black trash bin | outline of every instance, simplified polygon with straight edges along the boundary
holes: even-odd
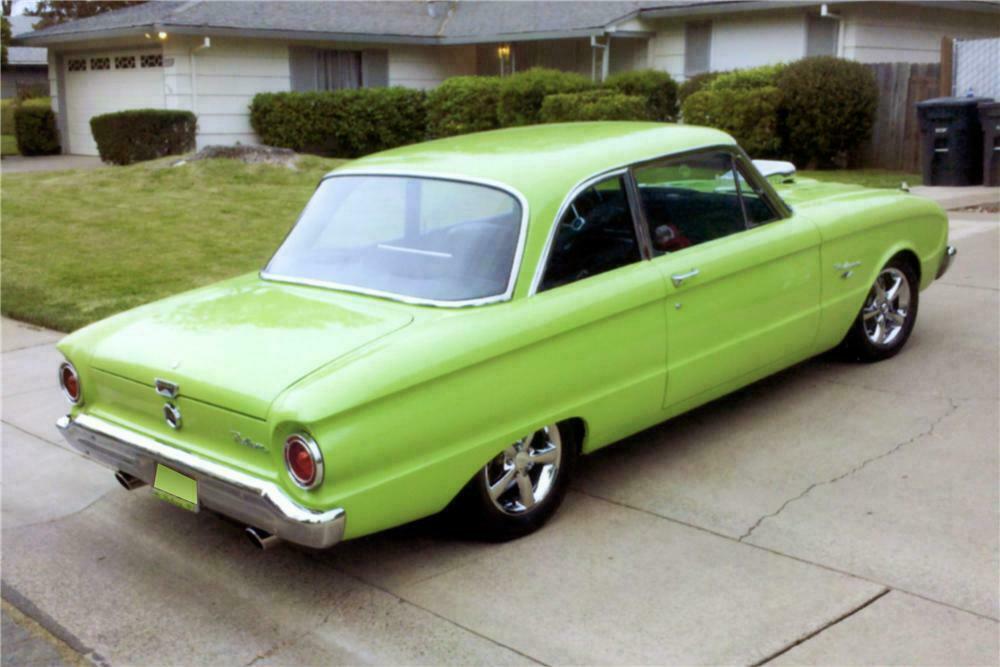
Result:
[[[1000,186],[1000,102],[979,103],[978,110],[980,122],[983,133],[983,184],[990,186]]]
[[[975,186],[982,183],[983,151],[983,136],[978,113],[978,104],[986,102],[993,102],[992,98],[960,97],[930,99],[919,103],[917,107],[921,136],[921,160],[924,185]]]

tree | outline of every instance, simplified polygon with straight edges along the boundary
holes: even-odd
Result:
[[[25,14],[41,18],[32,27],[36,30],[68,21],[84,18],[138,4],[143,4],[147,0],[40,0],[34,8],[27,10]]]
[[[8,44],[11,38],[11,30],[9,22],[6,16],[3,16],[0,20],[0,46],[0,58],[2,58],[2,67],[6,67],[8,64]]]

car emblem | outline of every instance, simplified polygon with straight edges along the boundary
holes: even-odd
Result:
[[[163,414],[166,422],[173,430],[180,430],[182,423],[182,417],[179,409],[174,404],[167,402],[163,408]]]
[[[177,397],[179,394],[179,385],[156,377],[155,382],[155,389],[157,393],[164,397],[172,399]]]
[[[248,448],[258,450],[266,450],[266,448],[263,444],[256,442],[249,438],[244,436],[237,431],[231,431],[231,435],[235,443]]]

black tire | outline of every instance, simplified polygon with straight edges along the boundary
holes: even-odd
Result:
[[[567,423],[547,426],[501,452],[470,480],[452,505],[452,513],[465,533],[477,539],[500,542],[525,536],[541,528],[557,510],[566,494],[578,458],[579,438],[577,430]],[[530,461],[530,454],[521,454],[529,449],[546,454],[545,446],[554,436],[558,439],[559,457],[544,494],[528,508],[521,504],[521,487],[519,481],[526,456]],[[532,481],[532,495],[539,495],[543,483],[542,476],[548,473],[547,464],[537,463],[523,473]],[[495,502],[490,492],[490,480],[503,481],[503,475],[512,472],[516,475]],[[519,458],[512,459],[506,454],[516,447]]]
[[[850,357],[868,363],[881,361],[891,358],[901,351],[911,334],[917,318],[919,302],[919,281],[916,269],[906,257],[896,256],[881,269],[844,341],[844,348]],[[880,298],[879,287],[886,297],[893,297],[889,288],[893,286],[897,277],[906,282],[893,298]]]

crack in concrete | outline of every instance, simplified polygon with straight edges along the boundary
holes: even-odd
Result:
[[[958,410],[959,406],[953,398],[947,398],[950,407],[930,425],[928,429],[915,435],[907,440],[899,443],[882,453],[864,460],[847,471],[830,479],[812,483],[799,494],[783,502],[779,508],[773,512],[763,515],[743,534],[736,540],[742,542],[748,538],[767,520],[775,517],[782,513],[789,505],[805,497],[818,487],[834,484],[858,472],[870,464],[893,455],[904,447],[913,443],[922,438],[932,435],[939,424]]]
[[[288,646],[294,645],[327,623],[329,620],[338,609],[334,606],[315,624],[305,631],[293,638],[277,642],[266,650],[254,656],[244,667],[251,667],[260,661],[268,658]],[[338,596],[340,598],[345,598],[354,591],[349,591]]]

